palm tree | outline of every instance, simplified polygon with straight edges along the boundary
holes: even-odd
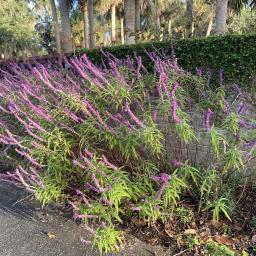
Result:
[[[135,0],[135,31],[137,35],[140,32],[141,28],[140,10],[141,8],[141,1],[139,0]]]
[[[111,36],[112,42],[115,42],[116,40],[116,4],[114,0],[111,6]]]
[[[124,0],[124,13],[125,31],[125,40],[127,44],[134,44],[135,42],[135,0]]]
[[[72,52],[73,48],[72,43],[71,26],[70,22],[69,15],[70,4],[68,0],[59,0],[59,6],[61,17],[62,38],[63,51],[66,53]]]
[[[192,37],[194,34],[194,22],[193,11],[194,13],[193,8],[193,0],[187,0],[186,3],[186,9],[188,20],[187,29],[187,33],[188,37]]]
[[[55,2],[54,0],[50,0],[52,14],[54,30],[55,39],[57,52],[59,54],[61,54],[61,43],[59,29],[58,24],[58,20],[56,7]]]
[[[147,2],[150,8],[153,18],[153,25],[155,37],[158,38],[160,33],[160,21],[161,5],[164,0],[147,0]]]
[[[206,36],[209,36],[211,34],[212,26],[213,26],[214,12],[213,5],[210,5],[210,9],[209,20],[207,29]]]
[[[218,35],[224,34],[226,29],[227,12],[228,8],[228,0],[216,0],[216,13],[215,18],[216,22],[215,29],[215,33]]]
[[[88,12],[89,28],[89,44],[90,48],[94,48],[95,46],[95,39],[94,22],[94,0],[88,0]]]
[[[83,21],[83,37],[84,35],[83,43],[85,48],[89,48],[89,28],[88,11],[88,5],[87,0],[82,0],[80,3],[82,13]]]

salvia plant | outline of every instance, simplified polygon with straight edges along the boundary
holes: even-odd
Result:
[[[44,205],[54,201],[61,201],[72,207],[75,219],[81,221],[92,236],[91,242],[80,238],[84,244],[91,243],[99,247],[100,253],[118,250],[123,244],[123,234],[119,227],[126,220],[134,216],[143,219],[150,225],[156,222],[165,222],[180,215],[184,223],[185,218],[182,209],[183,202],[190,199],[197,203],[198,211],[212,211],[214,220],[218,222],[221,216],[231,220],[232,214],[231,199],[233,191],[227,191],[227,184],[234,177],[250,171],[256,155],[256,122],[252,119],[253,103],[249,93],[242,92],[237,85],[223,86],[223,74],[218,89],[209,88],[209,74],[202,71],[194,75],[185,71],[179,67],[174,54],[170,56],[157,52],[146,53],[154,65],[154,72],[148,72],[143,65],[141,57],[136,55],[123,59],[118,59],[109,53],[103,52],[104,60],[101,66],[95,66],[85,54],[80,58],[64,59],[60,66],[42,65],[36,63],[21,67],[14,63],[10,64],[9,72],[1,70],[0,89],[0,142],[3,154],[16,166],[0,176],[2,180],[23,186],[37,197]],[[201,144],[206,148],[202,158],[200,151]],[[166,146],[169,142],[173,150]],[[191,144],[196,149],[191,152]],[[234,186],[240,186],[239,181]]]

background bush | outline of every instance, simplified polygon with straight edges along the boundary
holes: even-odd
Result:
[[[172,43],[179,65],[184,69],[188,71],[195,71],[196,68],[202,68],[206,70],[209,70],[217,76],[219,71],[223,68],[225,75],[225,81],[239,82],[251,80],[253,75],[256,73],[256,35],[226,35],[228,36],[223,36],[203,38],[193,38],[189,39],[173,40]],[[128,55],[133,57],[135,52],[136,53],[143,58],[143,63],[147,69],[152,69],[154,65],[146,53],[145,50],[149,52],[157,50],[161,53],[163,52],[170,54],[172,49],[170,43],[166,42],[156,42],[154,43],[149,43],[127,46],[108,47],[105,50],[111,53],[118,58],[122,58]],[[91,60],[95,63],[102,64],[102,52],[98,49],[90,50],[90,51],[82,49],[75,54],[87,53]]]

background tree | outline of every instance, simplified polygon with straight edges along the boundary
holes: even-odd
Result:
[[[62,41],[63,51],[66,53],[72,52],[73,50],[72,37],[70,20],[69,16],[70,6],[70,1],[68,0],[59,0],[59,7],[61,19],[62,37]]]
[[[127,44],[131,44],[135,43],[135,0],[124,0],[124,12],[125,30],[125,41]]]
[[[89,28],[89,46],[90,48],[94,48],[95,46],[95,38],[94,21],[94,2],[93,0],[89,0],[87,1],[88,7],[88,12]]]
[[[56,8],[55,2],[54,0],[50,0],[52,15],[52,16],[54,31],[56,45],[56,49],[58,54],[61,54],[61,44],[59,28],[58,21],[57,9]]]

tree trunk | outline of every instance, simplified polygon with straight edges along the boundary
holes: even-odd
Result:
[[[216,18],[215,16],[216,22],[215,33],[218,35],[224,34],[226,29],[227,11],[228,4],[228,0],[216,0]]]
[[[172,20],[170,17],[168,20],[168,32],[169,40],[172,36]]]
[[[135,0],[135,31],[137,36],[135,37],[138,38],[138,33],[140,32],[141,28],[140,10],[140,0]]]
[[[213,24],[214,13],[213,12],[212,5],[211,7],[209,19],[209,21],[207,29],[206,36],[209,36],[211,33],[212,28]]]
[[[135,42],[135,0],[124,0],[124,5],[125,23],[125,40],[127,44],[134,44]]]
[[[193,0],[187,0],[186,3],[186,8],[188,20],[187,29],[187,35],[188,37],[192,37],[194,34],[194,21],[193,14],[194,16],[193,11]]]
[[[88,0],[88,11],[89,27],[89,36],[90,48],[94,48],[95,46],[95,39],[94,22],[94,5],[93,0]]]
[[[113,4],[111,6],[111,37],[112,43],[115,43],[116,41],[116,6],[117,5]]]
[[[125,43],[124,28],[124,19],[122,16],[120,19],[120,23],[121,37],[121,43],[124,44]]]
[[[89,29],[88,12],[87,1],[84,1],[82,8],[83,24],[83,32],[84,38],[83,43],[85,48],[89,48]]]
[[[55,39],[56,45],[56,49],[58,54],[61,54],[61,43],[59,29],[58,24],[58,20],[56,7],[55,2],[54,0],[50,0],[52,14],[54,30]]]
[[[73,49],[72,44],[71,26],[69,16],[69,1],[67,0],[59,0],[59,7],[61,15],[61,19],[62,37],[63,51],[66,53],[72,52]]]
[[[160,31],[160,15],[157,5],[151,0],[147,0],[148,3],[150,7],[151,11],[153,15],[153,25],[152,25],[154,29],[154,31],[155,39],[159,39]]]

